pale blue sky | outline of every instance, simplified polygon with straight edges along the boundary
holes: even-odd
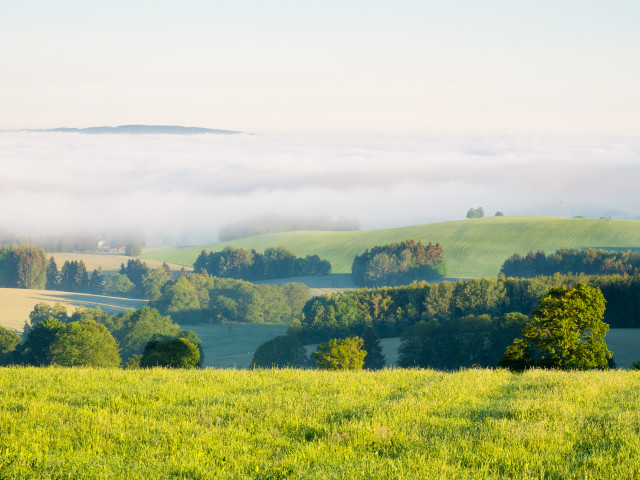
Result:
[[[357,132],[571,134],[637,135],[640,131],[640,2],[636,0],[582,1],[345,1],[66,1],[21,0],[0,2],[0,128],[35,128],[65,126],[116,125],[125,123],[178,124],[258,132]]]

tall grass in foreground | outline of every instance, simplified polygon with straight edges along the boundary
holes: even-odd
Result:
[[[453,478],[639,478],[640,474],[640,373],[623,371],[566,373],[550,371],[530,371],[518,376],[502,370],[469,370],[451,373],[422,370],[388,370],[377,372],[331,372],[284,370],[243,371],[235,370],[180,371],[172,370],[136,371],[48,368],[0,368],[0,478],[266,478],[381,478],[388,479]]]

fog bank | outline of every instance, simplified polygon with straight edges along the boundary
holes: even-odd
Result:
[[[193,244],[215,240],[220,226],[260,214],[345,216],[358,219],[363,229],[398,226],[464,218],[467,208],[482,206],[488,216],[499,210],[508,215],[535,212],[536,205],[558,206],[558,215],[564,214],[561,204],[602,205],[624,211],[633,216],[640,214],[637,186],[640,174],[640,138],[554,137],[361,136],[298,135],[204,135],[192,136],[158,135],[138,136],[116,135],[88,136],[75,133],[0,132],[2,231],[25,235],[141,230],[151,239]]]

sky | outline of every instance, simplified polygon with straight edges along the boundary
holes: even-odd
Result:
[[[238,130],[256,133],[302,133],[505,134],[638,135],[640,128],[640,28],[640,3],[636,0],[545,0],[359,1],[222,1],[202,0],[162,1],[25,0],[0,2],[0,129],[133,124],[174,124]]]
[[[482,206],[489,215],[499,210],[506,214],[539,213],[565,216],[582,214],[581,205],[598,205],[599,211],[640,217],[637,188],[640,178],[640,2],[636,0],[543,0],[359,1],[147,0],[127,1],[24,0],[0,2],[0,131],[0,231],[20,234],[142,229],[150,236],[187,244],[216,240],[218,227],[263,213],[353,217],[366,229],[462,219],[468,208]],[[64,127],[117,126],[122,124],[185,125],[244,132],[233,136],[140,136],[27,133],[19,130]]]

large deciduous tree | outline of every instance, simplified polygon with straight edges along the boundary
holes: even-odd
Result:
[[[360,337],[351,337],[343,339],[332,339],[327,344],[321,343],[314,352],[315,365],[320,369],[333,370],[361,370],[363,366],[365,357],[367,352],[363,350],[363,339]]]
[[[608,369],[608,360],[613,356],[606,346],[604,338],[610,326],[602,321],[605,309],[605,299],[599,289],[579,283],[571,289],[564,286],[551,289],[540,301],[538,306],[534,312],[532,321],[525,325],[523,337],[515,340],[506,350],[499,365],[518,371],[529,367],[556,368],[566,370]]]
[[[5,365],[11,363],[13,355],[16,349],[20,342],[20,337],[17,332],[8,329],[0,325],[0,366]]]
[[[149,341],[146,345],[140,361],[140,366],[144,368],[157,367],[182,368],[200,368],[200,353],[196,345],[184,338],[175,338],[170,340],[155,340]]]

